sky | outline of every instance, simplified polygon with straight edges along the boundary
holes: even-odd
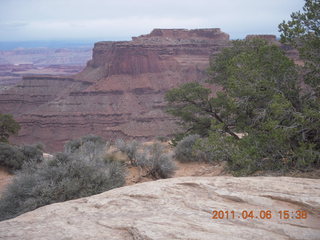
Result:
[[[148,33],[155,28],[183,28],[187,29],[204,28],[219,28],[230,35],[231,39],[242,39],[248,34],[274,34],[279,36],[277,25],[284,20],[289,20],[291,13],[302,9],[305,0],[0,0],[0,41],[21,41],[92,40],[96,41],[111,40],[130,40],[132,36],[137,36]]]

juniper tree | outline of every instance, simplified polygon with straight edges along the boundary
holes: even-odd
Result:
[[[209,89],[198,83],[188,83],[178,88],[170,90],[165,96],[168,103],[168,112],[179,118],[183,124],[187,133],[199,134],[205,137],[209,136],[206,140],[206,144],[209,149],[220,149],[212,145],[228,143],[229,149],[224,157],[219,153],[220,158],[227,159],[231,168],[245,175],[259,169],[284,169],[295,167],[304,168],[319,165],[319,107],[311,101],[305,101],[299,85],[297,68],[292,60],[285,56],[284,52],[277,46],[260,39],[233,41],[232,46],[223,50],[211,63],[208,71],[210,83],[221,86],[222,90],[214,97]],[[246,133],[245,137],[241,139],[235,134],[237,132]]]

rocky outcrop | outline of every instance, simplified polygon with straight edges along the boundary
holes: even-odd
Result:
[[[121,42],[97,42],[93,49],[93,57],[82,72],[71,77],[51,77],[49,81],[46,77],[26,77],[23,82],[9,91],[2,92],[0,96],[0,109],[15,114],[22,126],[19,136],[13,140],[17,143],[34,142],[41,141],[47,146],[47,150],[52,151],[61,150],[64,141],[91,133],[99,135],[109,139],[113,139],[118,137],[148,139],[172,134],[175,128],[174,120],[164,113],[164,95],[167,90],[186,82],[195,81],[203,81],[206,77],[205,71],[209,64],[209,57],[215,55],[223,48],[229,46],[229,35],[222,32],[218,29],[202,29],[196,30],[174,29],[156,29],[149,34],[136,37],[131,41]]]
[[[14,240],[40,239],[44,240],[71,239],[144,239],[148,240],[159,239],[224,239],[239,240],[243,239],[280,240],[296,239],[315,240],[319,239],[320,233],[320,180],[280,177],[258,177],[244,178],[222,177],[185,177],[137,184],[112,190],[98,195],[43,207],[10,220],[0,222],[0,238]],[[213,211],[223,211],[217,219],[213,219]],[[289,218],[283,220],[284,216],[283,211],[288,211]],[[265,218],[265,211],[271,211],[269,217]],[[301,213],[306,214],[302,219],[298,219]],[[252,217],[246,215],[253,211]],[[228,218],[225,211],[229,213]]]

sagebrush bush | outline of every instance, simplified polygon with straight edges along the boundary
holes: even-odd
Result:
[[[0,165],[9,169],[14,170],[21,168],[21,167],[23,163],[23,155],[22,153],[17,147],[9,145],[10,144],[0,143]]]
[[[137,151],[140,146],[139,142],[138,142],[134,140],[126,142],[121,139],[117,139],[115,143],[115,146],[122,152],[127,155],[132,165],[135,165]]]
[[[60,202],[77,198],[84,197],[100,193],[123,185],[125,181],[125,172],[123,166],[118,162],[113,161],[107,162],[95,160],[91,161],[83,159],[77,159],[70,155],[60,154],[53,159],[37,166],[33,164],[28,166],[19,173],[18,173],[13,182],[4,193],[0,201],[0,218],[2,220],[14,217],[23,213],[51,203]]]
[[[107,142],[99,136],[92,135],[88,135],[78,139],[74,139],[67,142],[64,147],[65,152],[68,153],[83,152],[85,156],[86,152],[98,152],[103,148],[107,148],[109,147],[109,143]]]
[[[103,154],[92,151],[95,153],[90,152],[89,156],[79,150],[73,153],[64,153],[56,154],[53,159],[40,163],[30,162],[24,165],[23,169],[18,173],[12,183],[8,187],[1,197],[0,202],[0,219],[3,220],[17,216],[25,212],[30,211],[42,206],[49,204],[97,194],[121,186],[125,183],[125,168],[120,162],[114,161],[104,158],[99,158]],[[90,141],[87,141],[88,146]]]
[[[175,172],[176,168],[176,167],[173,161],[172,156],[170,153],[166,153],[163,146],[158,143],[156,143],[146,148],[141,152],[136,153],[136,165],[146,170],[147,175],[149,175],[156,179],[163,178],[167,178],[172,177]]]
[[[43,161],[43,145],[39,144],[34,144],[36,145],[28,145],[20,146],[19,148],[22,153],[23,153],[25,160],[25,161],[29,160],[37,162],[39,162]]]
[[[3,166],[7,168],[11,171],[18,170],[22,168],[23,164],[29,161],[41,162],[43,159],[43,154],[41,145],[30,145],[22,146],[20,147],[11,145],[4,143],[0,143],[0,166]]]
[[[197,134],[193,134],[195,135],[189,135],[185,137],[180,141],[178,143],[175,149],[175,154],[174,156],[178,161],[183,162],[194,162],[207,161],[211,161],[211,158],[209,152],[204,150],[204,149],[199,150],[198,148],[195,148],[196,143],[201,139],[199,135]]]

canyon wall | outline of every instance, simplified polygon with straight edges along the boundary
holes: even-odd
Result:
[[[222,48],[229,46],[229,35],[217,29],[210,29],[187,30],[183,29],[155,29],[150,34],[134,37],[132,41],[114,42],[99,42],[94,45],[92,58],[83,71],[78,74],[68,77],[49,76],[41,75],[25,77],[23,81],[16,86],[0,93],[0,112],[13,113],[22,126],[18,136],[12,139],[16,143],[26,143],[41,142],[45,144],[48,151],[60,151],[65,141],[91,133],[99,135],[108,139],[123,138],[128,139],[137,138],[143,140],[172,134],[176,128],[173,118],[164,113],[163,109],[165,105],[164,98],[165,92],[171,88],[190,81],[204,81],[206,77],[205,71],[209,64],[209,57],[219,53]]]
[[[155,29],[149,34],[131,38],[133,41],[111,42],[99,42],[94,45],[92,58],[81,73],[70,76],[28,75],[14,87],[0,92],[0,112],[13,114],[22,126],[18,136],[11,138],[13,142],[20,144],[41,142],[45,144],[47,151],[61,151],[64,144],[68,140],[90,134],[96,134],[110,140],[118,138],[147,140],[160,136],[167,136],[173,134],[176,130],[175,120],[163,111],[165,106],[164,95],[166,91],[181,84],[192,81],[204,82],[207,76],[205,71],[209,64],[209,58],[214,57],[224,48],[230,46],[229,35],[216,28],[191,30],[179,29]],[[259,37],[277,44],[282,47],[274,35],[248,35],[247,38]],[[292,49],[285,49],[293,59],[297,61],[297,53]]]

